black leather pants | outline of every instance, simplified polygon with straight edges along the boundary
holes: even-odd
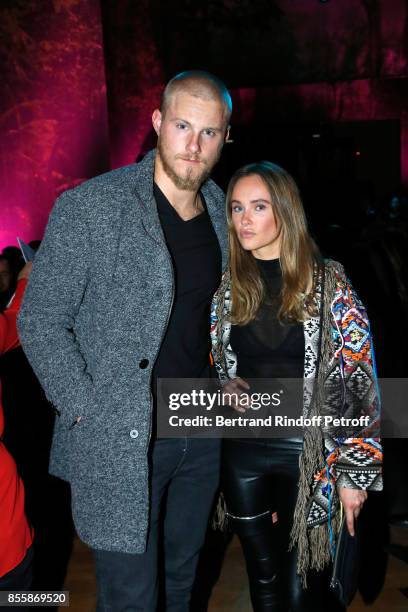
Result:
[[[291,526],[297,496],[299,472],[299,458],[302,448],[302,440],[277,439],[273,440],[224,440],[221,485],[225,496],[231,523],[241,542],[245,558],[249,580],[251,600],[255,612],[316,612],[329,610],[339,612],[343,609],[329,591],[329,572],[309,573],[307,590],[302,589],[300,578],[296,572],[296,550],[288,551]],[[279,516],[275,524],[271,516],[275,511]]]

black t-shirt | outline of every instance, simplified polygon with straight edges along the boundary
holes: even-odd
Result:
[[[210,373],[209,355],[210,351],[210,306],[213,295],[220,283],[222,267],[221,252],[216,234],[212,225],[202,194],[200,194],[204,207],[204,212],[186,222],[182,219],[155,183],[154,191],[159,217],[173,263],[175,283],[175,296],[166,334],[153,370],[152,387],[155,393],[156,378],[189,378],[208,377]]]
[[[279,259],[267,260],[256,259],[266,290],[266,294],[254,320],[243,326],[233,325],[231,329],[230,343],[233,350],[237,355],[238,363],[237,375],[243,378],[302,378],[304,371],[304,340],[303,325],[299,323],[293,324],[283,323],[278,320],[278,313],[280,302],[280,293],[282,285],[282,276]]]
[[[280,304],[280,294],[282,286],[282,275],[279,259],[269,260],[257,260],[257,264],[265,285],[265,295],[254,320],[243,326],[233,325],[231,329],[230,344],[238,358],[237,376],[247,379],[303,378],[304,368],[304,352],[305,348],[303,327],[301,323],[290,324],[280,322],[278,318],[278,312]],[[302,437],[299,433],[296,437],[284,438],[262,438],[232,439],[226,441],[226,448],[231,444],[243,443],[242,452],[247,452],[246,444],[262,444],[276,450],[288,448],[293,452],[301,452],[303,443]],[[262,381],[258,380],[257,384],[251,386],[251,392],[267,392],[271,390],[268,386],[262,387]],[[293,394],[292,400],[298,408],[299,415],[302,408],[302,392]],[[268,413],[264,412],[263,417]]]

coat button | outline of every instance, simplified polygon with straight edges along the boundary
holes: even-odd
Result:
[[[138,430],[134,429],[130,431],[130,437],[134,439],[138,437],[139,433]]]
[[[143,359],[139,362],[139,367],[142,369],[146,369],[149,364],[149,360],[147,359]]]

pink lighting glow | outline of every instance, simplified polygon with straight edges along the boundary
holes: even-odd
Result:
[[[1,6],[0,33],[0,68],[3,84],[0,99],[0,249],[16,243],[16,235],[27,241],[41,238],[53,201],[62,191],[104,171],[133,162],[156,143],[151,126],[151,112],[159,105],[161,92],[173,66],[181,70],[208,67],[193,59],[202,57],[230,86],[229,77],[234,84],[232,127],[244,126],[247,130],[262,122],[281,125],[306,124],[315,126],[312,138],[320,138],[320,125],[368,121],[392,121],[399,125],[400,175],[403,189],[408,189],[408,113],[406,109],[408,56],[405,43],[408,15],[405,0],[393,0],[391,11],[389,0],[378,0],[375,11],[370,11],[363,0],[321,3],[308,0],[274,0],[280,12],[278,37],[262,36],[272,61],[259,61],[260,81],[248,79],[251,86],[246,86],[238,49],[227,45],[237,39],[229,18],[220,23],[218,14],[211,25],[192,2],[187,12],[180,6],[181,21],[177,18],[173,24],[178,33],[174,40],[171,28],[163,28],[163,11],[155,11],[151,0],[116,2],[112,0],[26,0]],[[192,16],[196,19],[197,32],[213,34],[212,44],[204,52],[194,38],[194,49],[183,48],[190,39],[177,25],[187,23],[193,28]],[[366,162],[367,153],[362,142],[356,144],[365,151],[355,151],[359,169]],[[225,3],[226,14],[239,6],[235,1]],[[247,23],[253,38],[259,23]],[[236,74],[222,74],[225,62]],[[243,6],[238,12],[256,10]]]
[[[1,213],[0,250],[7,245],[15,245],[17,235],[28,241],[41,238],[51,206],[60,192],[108,168],[108,144],[106,98],[99,2],[95,0],[61,1],[53,3],[45,2],[40,5],[34,1],[21,3],[21,8],[2,12],[2,34],[7,42],[2,54],[2,73],[7,87],[2,93],[3,108],[0,113],[0,199]]]

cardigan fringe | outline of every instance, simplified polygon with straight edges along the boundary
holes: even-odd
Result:
[[[290,549],[297,547],[297,572],[301,577],[303,588],[307,587],[307,572],[311,569],[321,570],[331,561],[330,546],[330,538],[329,527],[333,528],[337,532],[337,516],[331,519],[332,525],[322,524],[311,529],[307,528],[307,516],[308,504],[311,494],[311,485],[314,481],[314,477],[325,463],[323,433],[321,427],[312,427],[304,431],[304,442],[300,462],[299,488],[290,537]],[[313,394],[307,416],[311,418],[320,415],[325,402],[324,370],[321,366],[328,361],[334,350],[331,328],[329,323],[331,314],[331,302],[335,289],[335,277],[332,269],[327,266],[321,272],[321,291],[319,296],[320,324],[320,345],[317,375],[313,389]],[[335,486],[333,481],[329,486]]]

